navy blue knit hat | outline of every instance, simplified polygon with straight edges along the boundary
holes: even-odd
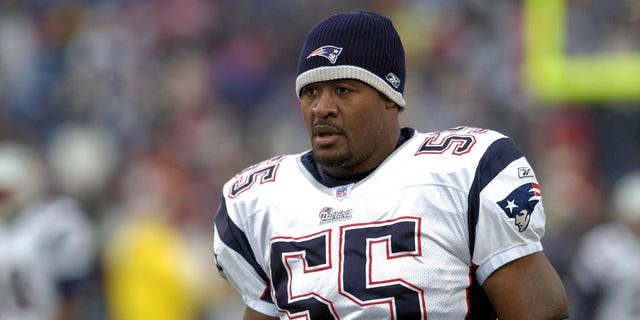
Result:
[[[403,96],[405,76],[405,59],[404,50],[399,36],[392,23],[388,18],[372,12],[357,11],[337,14],[327,18],[319,23],[308,33],[299,58],[296,85],[296,93],[300,99],[300,90],[310,83],[340,79],[357,79],[370,85],[401,106],[406,105]]]

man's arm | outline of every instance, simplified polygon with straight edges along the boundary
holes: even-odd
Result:
[[[246,306],[243,320],[277,320],[278,318],[268,316],[264,314],[258,312]]]
[[[490,275],[484,283],[483,288],[497,313],[500,320],[509,320],[513,319],[524,320],[547,320],[568,319],[569,313],[568,299],[563,285],[558,275],[547,259],[543,252],[537,252],[511,262],[503,266]]]

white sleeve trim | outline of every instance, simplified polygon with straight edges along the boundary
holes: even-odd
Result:
[[[254,310],[269,316],[273,317],[277,317],[277,311],[275,305],[265,301],[261,300],[257,300],[247,296],[248,295],[243,295],[243,300],[246,306]]]
[[[511,248],[492,257],[482,264],[476,271],[477,282],[482,286],[484,282],[493,272],[509,262],[533,253],[538,252],[543,250],[541,242],[533,242],[525,245]]]

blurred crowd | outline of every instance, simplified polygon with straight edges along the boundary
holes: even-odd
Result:
[[[421,131],[434,131],[460,125],[491,128],[513,137],[532,163],[541,185],[548,223],[544,249],[566,284],[577,311],[593,316],[585,305],[594,308],[596,272],[575,278],[575,254],[588,232],[617,218],[612,201],[615,183],[640,167],[640,101],[540,102],[522,86],[523,49],[522,1],[448,0],[303,1],[277,0],[0,0],[0,308],[21,319],[233,319],[243,307],[232,289],[217,274],[211,251],[212,219],[219,202],[221,185],[242,168],[276,154],[301,152],[309,147],[294,90],[298,54],[307,31],[319,20],[337,11],[365,9],[382,13],[392,18],[405,44],[407,60],[406,109],[400,121]],[[607,52],[614,42],[640,54],[640,2],[631,0],[568,0],[567,54]],[[13,301],[4,300],[2,290],[24,291]],[[34,277],[49,276],[51,287],[36,287]],[[640,188],[635,189],[623,202],[640,198]],[[636,209],[635,216],[640,216],[639,203],[622,205]],[[593,292],[583,290],[588,282]]]

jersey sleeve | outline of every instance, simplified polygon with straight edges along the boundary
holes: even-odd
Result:
[[[502,138],[493,143],[486,151],[479,163],[470,197],[470,212],[475,228],[472,238],[473,264],[477,266],[476,275],[479,284],[483,284],[490,274],[507,263],[522,257],[542,250],[541,240],[545,229],[545,217],[540,188],[532,168],[524,156],[510,138]]]
[[[245,304],[249,307],[266,315],[275,316],[277,311],[270,295],[270,288],[268,276],[257,261],[255,255],[242,224],[230,217],[239,215],[238,209],[228,208],[226,200],[223,196],[215,218],[214,239],[213,245],[215,261],[220,275],[232,284],[242,296]]]

